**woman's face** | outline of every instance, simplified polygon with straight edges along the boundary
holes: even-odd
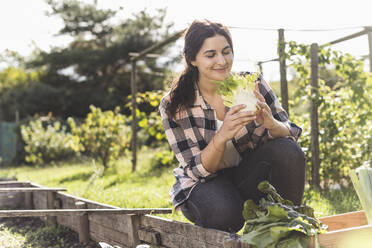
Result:
[[[201,48],[197,54],[195,60],[190,62],[192,65],[198,68],[199,74],[199,83],[205,83],[215,81],[221,81],[227,78],[231,69],[233,61],[233,53],[231,47],[224,36],[220,35],[216,35],[205,40]]]

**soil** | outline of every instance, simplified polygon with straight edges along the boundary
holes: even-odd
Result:
[[[0,218],[0,247],[5,248],[77,248],[99,248],[100,246],[95,242],[90,242],[86,244],[80,244],[79,242],[77,233],[65,227],[59,226],[52,227],[46,226],[40,218],[24,217],[18,218]]]

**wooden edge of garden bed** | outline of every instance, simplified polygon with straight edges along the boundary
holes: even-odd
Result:
[[[335,215],[323,217],[319,218],[322,223],[327,225],[329,231],[334,231],[347,228],[357,227],[367,225],[368,223],[366,216],[364,211],[354,211],[356,212],[352,212]]]
[[[189,224],[168,219],[161,217],[151,216],[146,214],[139,217],[134,224],[126,220],[125,228],[118,228],[119,226],[106,227],[102,221],[98,223],[93,221],[96,217],[92,218],[90,238],[96,241],[101,241],[101,235],[107,238],[106,242],[125,244],[132,247],[140,241],[146,241],[152,245],[159,245],[159,247],[177,247],[184,242],[191,242],[188,247],[216,247],[235,248],[250,247],[249,245],[241,243],[238,237],[230,237],[231,234],[212,229],[203,228]],[[372,243],[372,225],[368,225],[364,211],[353,212],[318,218],[322,221],[321,222],[329,226],[329,233],[318,235],[318,240],[321,246],[326,247],[337,247],[344,242],[354,242],[356,246],[352,245],[351,247],[358,247],[357,243],[361,240],[367,240],[366,242]],[[56,192],[55,197],[63,202],[63,207],[72,208],[77,201],[84,201],[88,208],[105,209],[116,209],[115,212],[120,212],[118,207],[89,200],[60,192]],[[25,186],[43,188],[47,187],[33,183],[25,182]],[[97,220],[104,218],[109,222],[116,217],[110,216],[97,217]],[[65,220],[69,225],[76,224],[70,221],[77,221],[74,218]],[[114,232],[118,234],[112,237],[107,235],[107,231]],[[314,238],[311,238],[310,248],[314,248]],[[38,194],[35,200],[40,200],[44,195]],[[18,183],[14,182],[14,184],[8,186],[13,187]],[[116,241],[117,236],[122,237]]]

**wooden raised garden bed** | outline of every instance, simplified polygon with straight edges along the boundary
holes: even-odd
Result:
[[[82,243],[90,239],[99,242],[104,242],[121,247],[135,247],[140,244],[146,243],[157,247],[208,248],[216,247],[225,248],[249,248],[249,245],[240,243],[238,235],[212,229],[208,229],[189,224],[151,215],[147,213],[169,213],[171,209],[123,209],[113,206],[92,201],[63,193],[61,188],[48,188],[29,182],[6,181],[0,183],[0,208],[17,209],[26,208],[26,210],[9,211],[5,210],[0,211],[0,217],[29,216],[39,216],[50,224],[56,224],[65,226],[77,232]],[[323,223],[329,226],[329,232],[318,236],[318,241],[322,247],[344,247],[345,242],[357,242],[369,238],[372,248],[372,225],[368,225],[363,211],[349,213],[320,218]],[[309,246],[314,248],[314,242]],[[357,245],[351,247],[363,247]]]

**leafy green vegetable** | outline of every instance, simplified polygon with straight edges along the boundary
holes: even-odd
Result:
[[[251,244],[254,247],[266,247],[270,248],[279,247],[284,248],[291,247],[307,247],[309,242],[309,237],[326,232],[327,227],[314,218],[313,209],[307,206],[295,206],[291,201],[283,199],[277,192],[275,188],[265,180],[258,185],[258,189],[262,192],[266,194],[266,197],[261,199],[258,204],[251,200],[247,200],[244,205],[243,216],[246,220],[244,230],[241,241]]]
[[[257,103],[257,99],[254,93],[254,85],[256,81],[257,81],[259,77],[259,73],[250,73],[252,74],[241,75],[237,74],[233,74],[223,81],[214,81],[218,86],[217,90],[218,94],[222,97],[226,106],[231,107],[238,104],[244,104],[248,106],[243,110],[255,111],[257,110],[256,103]]]

